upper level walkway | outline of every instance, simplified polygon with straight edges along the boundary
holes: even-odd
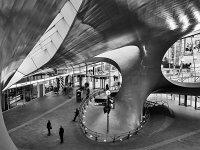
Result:
[[[188,149],[197,150],[200,146],[200,128],[199,130],[200,122],[200,111],[196,111],[190,107],[179,106],[177,101],[166,100],[166,96],[157,97],[157,100],[162,99],[168,101],[170,108],[175,112],[175,118],[170,118],[166,116],[159,114],[152,115],[149,122],[139,134],[125,141],[113,143],[99,143],[90,140],[84,136],[77,122],[72,122],[74,115],[75,108],[80,104],[76,102],[75,95],[70,99],[66,96],[52,94],[37,100],[27,105],[13,109],[3,113],[6,125],[9,131],[10,135],[14,142],[20,150],[67,150],[65,149],[74,150],[87,150],[91,149],[96,150],[132,150],[136,149],[141,150],[150,150],[155,149],[162,150],[173,149],[190,150]],[[61,124],[65,128],[64,143],[60,144],[58,133],[58,130]],[[47,131],[46,126],[47,120],[51,120],[52,126],[53,127],[51,136],[47,136]],[[97,115],[90,115],[92,120]],[[154,97],[150,98],[154,100]]]

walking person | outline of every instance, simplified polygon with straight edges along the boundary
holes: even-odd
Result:
[[[88,86],[86,89],[86,98],[89,98],[90,90]]]
[[[77,107],[76,109],[75,114],[73,121],[76,121],[77,116],[79,115],[79,111]]]
[[[51,134],[51,130],[52,128],[50,120],[48,120],[47,125],[48,132],[48,136],[52,135]]]
[[[106,90],[109,90],[109,86],[110,85],[106,84]]]
[[[63,143],[64,130],[64,129],[61,125],[59,129],[60,142],[61,143]]]

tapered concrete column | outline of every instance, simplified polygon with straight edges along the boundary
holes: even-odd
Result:
[[[159,63],[157,66],[151,66],[151,64],[144,65],[143,63],[146,56],[144,55],[144,51],[135,46],[128,46],[122,48],[107,52],[100,55],[96,56],[96,59],[110,63],[119,69],[121,73],[122,77],[122,82],[121,87],[118,93],[115,98],[116,102],[115,109],[109,116],[115,121],[113,127],[116,127],[122,131],[130,131],[131,129],[135,129],[139,125],[141,118],[144,103],[149,95],[155,90],[160,78],[161,74]]]
[[[142,114],[141,113],[143,108],[143,104],[146,99],[148,93],[146,89],[145,81],[143,77],[144,72],[141,63],[140,49],[138,47],[134,46],[128,46],[130,47],[125,47],[120,49],[108,52],[104,54],[99,55],[98,57],[104,57],[111,59],[117,63],[119,65],[123,79],[121,88],[115,99],[116,99],[115,112],[113,117],[114,117],[117,122],[118,126],[122,127],[123,129],[128,131],[135,128],[139,125],[140,119]]]

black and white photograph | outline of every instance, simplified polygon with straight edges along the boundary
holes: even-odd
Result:
[[[0,150],[200,150],[200,13],[200,0],[0,0],[0,107]]]

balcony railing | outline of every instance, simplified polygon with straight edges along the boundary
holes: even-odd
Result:
[[[98,89],[100,90],[93,91],[93,92],[88,98],[84,98],[80,105],[79,106],[79,123],[82,130],[86,137],[97,142],[118,142],[126,140],[132,137],[132,136],[136,136],[139,132],[149,120],[150,118],[150,114],[148,108],[150,105],[146,104],[148,105],[143,106],[145,107],[145,113],[144,113],[139,125],[136,129],[131,130],[127,132],[126,132],[116,135],[107,134],[99,133],[90,129],[86,126],[84,121],[83,120],[84,113],[86,112],[86,108],[87,108],[89,104],[95,97],[96,96],[101,94],[105,92],[103,89]],[[146,102],[148,103],[148,101]]]

